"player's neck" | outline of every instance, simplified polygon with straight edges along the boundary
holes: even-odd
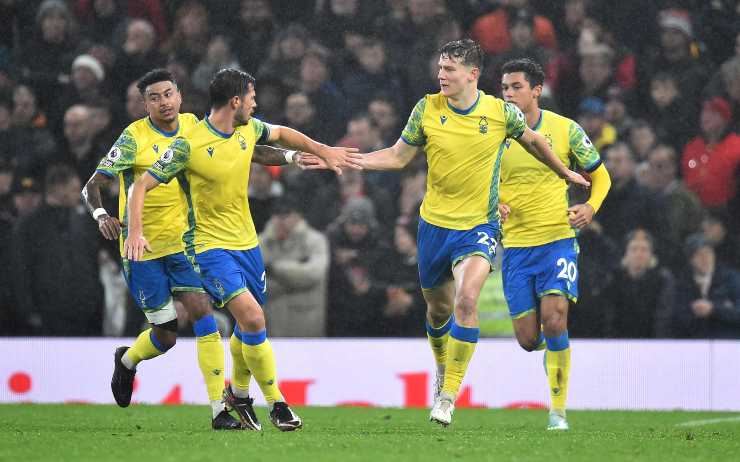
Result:
[[[235,131],[234,122],[234,115],[228,111],[224,110],[212,110],[210,114],[207,117],[210,124],[219,131],[226,134],[230,134]]]
[[[149,118],[152,124],[161,131],[166,132],[173,132],[177,131],[179,123],[179,117],[176,117],[173,121],[169,122],[164,121],[155,119],[150,116]]]
[[[471,108],[475,103],[477,99],[479,94],[479,90],[475,87],[464,91],[457,95],[448,97],[448,103],[453,107],[462,111],[465,111]]]
[[[537,104],[533,104],[525,113],[527,124],[529,128],[534,129],[540,120],[541,115],[541,111]]]

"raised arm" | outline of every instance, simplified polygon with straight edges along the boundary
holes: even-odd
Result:
[[[108,212],[104,209],[100,192],[101,186],[109,184],[112,178],[97,170],[90,178],[84,186],[81,192],[82,199],[86,207],[98,224],[99,230],[104,237],[109,240],[117,240],[121,232],[121,228],[119,220],[115,217],[110,216]]]
[[[280,148],[264,145],[255,145],[252,161],[253,162],[268,166],[279,166],[291,163],[299,163],[300,156],[304,153],[297,151]]]
[[[130,189],[128,200],[128,234],[124,242],[124,257],[130,260],[137,261],[141,260],[145,250],[151,251],[151,247],[143,234],[142,218],[146,192],[160,185],[160,181],[147,171],[134,182]],[[124,190],[120,193],[126,193]]]
[[[544,136],[532,130],[526,126],[521,136],[515,139],[523,148],[541,162],[548,166],[552,170],[561,178],[571,183],[577,184],[588,187],[591,184],[579,174],[568,169],[554,153],[549,146]]]
[[[360,156],[357,149],[353,148],[339,147],[332,147],[316,141],[300,132],[289,127],[277,125],[268,125],[269,133],[267,141],[272,142],[276,142],[283,146],[308,153],[314,154],[324,160],[328,167],[340,175],[342,172],[341,168],[346,167],[360,169],[361,167],[359,164]]]

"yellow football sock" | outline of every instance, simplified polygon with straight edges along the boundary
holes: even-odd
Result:
[[[242,397],[247,397],[252,374],[248,367],[245,359],[242,353],[242,343],[239,337],[239,332],[237,328],[231,337],[229,343],[230,351],[232,359],[232,389],[237,396]]]
[[[459,326],[455,322],[450,332],[450,337],[448,341],[444,383],[442,391],[456,398],[460,388],[468,366],[476,347],[479,334],[479,329]]]
[[[545,354],[545,364],[551,399],[551,410],[557,411],[561,413],[565,412],[569,380],[570,362],[570,353],[568,331],[566,331],[558,337],[546,338],[548,348]]]
[[[426,324],[427,336],[435,361],[437,365],[445,365],[447,358],[447,347],[449,336],[449,332],[454,322],[454,315],[447,319],[441,326],[437,327],[432,326],[427,320]]]
[[[248,368],[252,373],[269,405],[277,401],[283,401],[282,395],[278,387],[274,354],[270,343],[266,336],[266,331],[264,331],[255,334],[242,332],[242,353]]]
[[[153,333],[151,328],[141,332],[131,347],[127,350],[126,355],[128,358],[128,362],[135,367],[139,362],[156,357],[166,352],[168,350],[161,349],[156,346],[152,339]]]
[[[206,384],[208,396],[210,401],[220,400],[221,398],[224,386],[224,350],[219,331],[203,336],[196,337],[198,362]]]
[[[557,411],[565,412],[569,379],[570,361],[570,348],[559,351],[552,351],[548,350],[546,353],[546,366],[549,386],[551,399],[551,409]]]

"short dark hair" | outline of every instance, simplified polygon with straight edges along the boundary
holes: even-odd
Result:
[[[209,91],[211,106],[215,109],[222,107],[227,104],[230,99],[236,96],[240,97],[246,94],[249,89],[250,84],[254,86],[256,79],[248,73],[234,68],[226,68],[217,72],[209,84]]]
[[[443,56],[458,59],[461,63],[465,65],[479,68],[481,71],[483,68],[483,62],[484,54],[479,44],[475,41],[471,39],[462,39],[449,42],[439,49],[439,53]]]
[[[541,66],[533,60],[528,58],[522,58],[520,59],[510,60],[503,65],[501,73],[504,74],[508,74],[518,72],[522,72],[532,88],[543,85],[545,78],[545,74]]]
[[[144,96],[146,88],[151,85],[159,82],[168,81],[172,82],[177,87],[177,83],[173,75],[169,70],[161,68],[157,68],[148,72],[143,76],[139,80],[136,85],[138,89],[142,96]]]

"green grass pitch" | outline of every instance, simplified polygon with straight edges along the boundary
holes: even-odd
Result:
[[[245,462],[272,461],[489,461],[685,461],[736,460],[740,451],[740,415],[714,412],[642,412],[570,411],[571,432],[555,433],[545,431],[546,415],[545,411],[458,409],[451,427],[442,428],[427,421],[429,411],[420,409],[336,408],[297,408],[305,423],[304,430],[283,434],[269,424],[264,407],[257,410],[265,431],[214,432],[210,428],[210,409],[205,406],[157,406],[135,405],[127,409],[98,405],[0,405],[0,461],[158,461],[240,461]]]

